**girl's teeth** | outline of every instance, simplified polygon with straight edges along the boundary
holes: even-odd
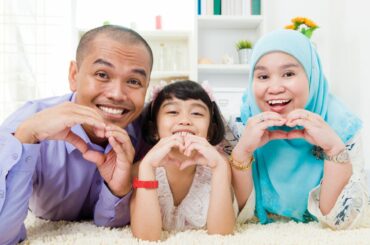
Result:
[[[193,133],[180,131],[175,133],[176,134],[177,134],[181,136],[185,136],[189,134],[193,134]]]

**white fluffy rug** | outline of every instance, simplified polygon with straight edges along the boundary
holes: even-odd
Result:
[[[337,245],[342,244],[370,244],[370,212],[368,212],[367,218],[361,227],[353,230],[339,231],[335,231],[321,227],[318,223],[314,222],[307,224],[298,224],[293,222],[285,223],[276,223],[267,225],[251,224],[243,225],[237,228],[234,235],[225,236],[213,235],[207,235],[205,231],[190,231],[170,234],[164,233],[162,243],[165,244],[262,244],[333,244]],[[28,232],[28,239],[23,244],[87,244],[91,245],[96,244],[151,244],[153,243],[138,240],[132,237],[129,227],[113,229],[97,227],[91,222],[67,222],[63,221],[55,222],[47,221],[39,219],[30,213],[25,221]]]

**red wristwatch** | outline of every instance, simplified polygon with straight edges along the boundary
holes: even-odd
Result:
[[[133,188],[140,188],[153,189],[158,188],[158,182],[157,180],[151,181],[145,181],[139,180],[136,178],[134,178],[133,183]]]

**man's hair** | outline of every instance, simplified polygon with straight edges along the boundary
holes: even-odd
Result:
[[[152,103],[148,104],[144,110],[144,122],[142,131],[144,139],[147,143],[154,145],[159,140],[156,136],[158,135],[157,128],[157,115],[162,104],[166,100],[176,98],[182,100],[190,100],[188,99],[201,100],[208,107],[210,114],[210,123],[208,129],[207,138],[211,145],[215,145],[219,144],[224,139],[225,129],[220,111],[216,103],[212,101],[207,93],[200,84],[189,80],[175,82],[165,86],[158,94],[158,95]]]
[[[76,53],[76,60],[78,65],[80,65],[89,49],[91,42],[98,36],[102,34],[112,39],[125,44],[140,44],[144,45],[148,52],[150,57],[150,69],[152,69],[153,63],[153,54],[151,49],[149,45],[143,37],[135,31],[131,29],[116,25],[105,25],[90,30],[83,35],[80,40]]]

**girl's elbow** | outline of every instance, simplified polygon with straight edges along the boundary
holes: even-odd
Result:
[[[152,232],[144,231],[136,231],[132,230],[132,233],[134,237],[142,240],[151,241],[160,241],[161,237],[161,232],[155,232],[157,231]]]

